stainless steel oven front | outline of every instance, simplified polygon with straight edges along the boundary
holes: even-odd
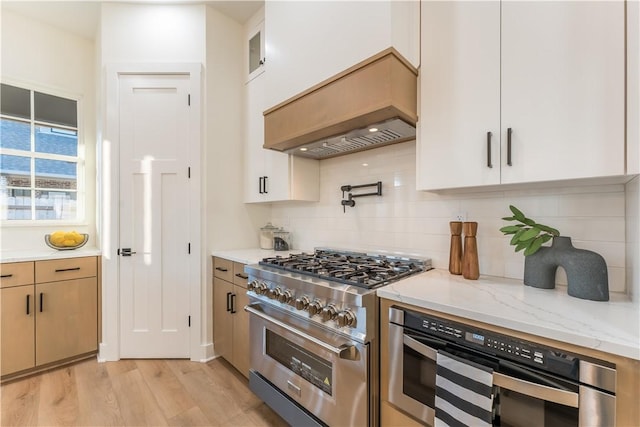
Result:
[[[482,366],[492,372],[491,389],[492,407],[488,414],[489,424],[515,427],[546,426],[615,426],[615,394],[616,374],[615,367],[601,361],[590,360],[555,349],[459,323],[409,310],[391,307],[389,313],[389,369],[390,381],[388,390],[390,403],[428,425],[433,425],[439,411],[438,404],[440,393],[437,377],[441,368],[436,361],[440,352],[467,363]],[[457,390],[464,390],[458,386],[470,380],[460,374],[459,384],[454,384]]]
[[[254,302],[245,308],[250,314],[251,363],[250,384],[253,391],[273,408],[291,425],[367,426],[370,422],[371,394],[369,377],[371,368],[369,344],[360,343],[300,318],[295,317],[269,305]]]

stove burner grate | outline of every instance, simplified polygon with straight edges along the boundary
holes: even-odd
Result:
[[[372,288],[383,285],[426,269],[424,263],[418,260],[389,258],[383,255],[372,255],[361,253],[349,253],[318,249],[312,254],[305,253],[293,254],[287,257],[279,256],[264,258],[259,264],[273,267],[309,276],[350,285]]]

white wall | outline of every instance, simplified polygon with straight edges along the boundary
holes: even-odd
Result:
[[[206,41],[205,20],[205,5],[155,5],[112,3],[102,3],[102,26],[101,31],[103,64],[115,62],[141,63],[148,62],[205,62],[205,45]]]
[[[244,65],[245,30],[242,25],[212,8],[207,6],[206,21],[207,42],[206,47],[206,98],[205,165],[206,223],[202,231],[206,230],[207,241],[206,254],[206,272],[207,282],[203,302],[203,312],[207,314],[207,326],[212,325],[212,261],[210,255],[212,250],[254,247],[258,247],[258,228],[266,223],[270,212],[269,205],[247,205],[243,203],[244,158],[243,147],[243,132],[245,132],[243,119],[245,78]],[[211,327],[208,327],[205,338],[209,343],[213,340]]]
[[[272,221],[275,225],[289,224],[293,239],[293,247],[297,249],[311,249],[317,246],[325,246],[357,249],[393,251],[416,254],[432,258],[434,267],[447,269],[450,243],[449,222],[459,212],[466,213],[467,220],[479,222],[477,239],[481,274],[523,279],[524,256],[520,253],[515,254],[508,238],[498,231],[505,223],[500,218],[511,215],[508,206],[512,204],[518,207],[528,216],[542,223],[559,229],[563,235],[571,236],[575,247],[596,251],[604,257],[608,266],[610,291],[625,293],[625,190],[623,185],[537,189],[533,188],[492,192],[475,192],[440,194],[415,191],[415,142],[408,142],[320,161],[321,187],[321,199],[319,203],[286,203],[273,206]],[[340,203],[342,185],[367,184],[381,180],[383,184],[383,196],[357,198],[355,208],[347,207],[345,214]],[[559,283],[567,283],[563,271],[558,278]]]
[[[626,232],[627,239],[626,252],[626,278],[629,285],[629,293],[634,301],[640,301],[640,177],[637,177],[626,185],[626,219],[627,223]]]
[[[96,103],[95,92],[94,45],[93,41],[7,10],[3,8],[2,13],[1,79],[3,83],[19,85],[34,89],[80,99],[79,108],[79,126],[81,130],[79,142],[85,150],[85,176],[78,179],[85,179],[85,193],[86,203],[85,219],[79,223],[62,223],[28,226],[2,225],[0,249],[6,251],[48,249],[43,240],[43,235],[58,229],[75,229],[80,232],[90,233],[90,245],[95,244],[96,232],[96,199],[95,195],[96,157]]]

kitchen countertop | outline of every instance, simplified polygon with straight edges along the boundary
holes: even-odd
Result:
[[[50,248],[38,250],[10,251],[0,251],[0,262],[4,263],[17,262],[33,261],[55,259],[72,258],[90,256],[100,256],[101,252],[98,248],[84,246],[84,247],[72,250],[55,250]]]
[[[625,296],[612,294],[610,302],[599,302],[579,299],[568,295],[565,287],[558,287],[552,290],[524,286],[521,281],[496,277],[482,276],[477,280],[466,280],[461,276],[451,275],[447,270],[432,270],[377,289],[377,295],[383,298],[490,324],[613,354],[640,360],[640,307]]]
[[[314,251],[306,251],[294,249],[289,251],[279,251],[251,248],[247,249],[221,250],[214,250],[211,255],[244,264],[255,264],[267,257],[281,256],[285,257],[291,254],[299,254],[303,252],[311,253]]]

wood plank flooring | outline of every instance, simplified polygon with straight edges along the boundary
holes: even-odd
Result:
[[[123,360],[116,362],[99,363],[93,359],[5,384],[0,387],[1,412],[0,426],[238,426],[283,427],[288,425],[249,390],[247,380],[221,358],[205,363],[200,363],[183,360]]]

